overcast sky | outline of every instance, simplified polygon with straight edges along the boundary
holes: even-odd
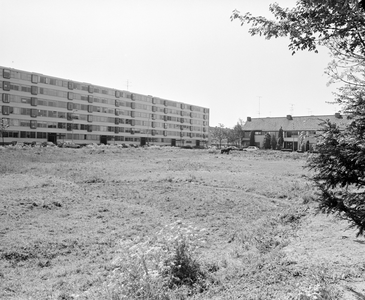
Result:
[[[284,116],[288,114],[301,115],[334,114],[338,108],[325,102],[332,101],[335,88],[326,86],[328,79],[323,71],[330,60],[327,49],[321,49],[319,54],[303,52],[291,56],[286,38],[267,41],[261,37],[250,37],[247,26],[241,27],[239,21],[231,22],[230,17],[234,8],[242,12],[250,11],[255,15],[270,16],[269,5],[273,0],[33,0],[0,0],[0,25],[2,29],[0,53],[0,65],[88,83],[120,89],[129,91],[210,108],[210,125],[215,126],[221,123],[232,128],[240,118],[246,120],[247,116],[256,117]],[[293,5],[294,0],[275,0],[286,7]]]

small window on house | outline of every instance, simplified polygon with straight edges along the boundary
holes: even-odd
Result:
[[[87,121],[90,122],[94,121],[93,120],[93,116],[92,115],[88,115],[87,117]]]
[[[132,102],[134,103],[131,103],[131,108],[134,109],[136,108],[136,103]]]
[[[164,106],[168,106],[168,101],[166,100],[164,100]]]
[[[168,124],[166,123],[164,123],[164,128],[167,129],[168,128]]]
[[[136,96],[133,94],[131,94],[131,100],[135,100],[134,101],[136,100]]]
[[[119,110],[117,109],[115,109],[115,115],[118,116],[119,116]]]
[[[119,91],[115,91],[115,97],[118,98],[120,97],[120,92]]]
[[[157,127],[156,126],[155,122],[151,122],[151,127],[153,128]]]
[[[10,79],[11,77],[11,71],[7,69],[3,69],[3,78]]]
[[[88,112],[91,113],[93,112],[93,106],[92,105],[88,105]]]
[[[193,120],[191,118],[190,123],[191,124],[193,124]]]
[[[190,110],[193,111],[194,109],[194,108],[191,104],[190,106]]]
[[[185,109],[185,105],[183,104],[181,104],[181,109]]]
[[[134,118],[135,116],[135,112],[133,111],[131,111],[131,117]]]
[[[115,118],[115,123],[117,126],[120,122],[119,118]]]
[[[117,135],[119,132],[119,127],[115,127],[114,130],[114,131]]]
[[[152,111],[155,112],[157,111],[157,107],[156,106],[152,106]]]
[[[89,103],[93,103],[94,101],[94,97],[92,95],[88,95],[88,101]]]
[[[91,85],[88,86],[88,91],[89,93],[93,93],[94,91],[94,87]]]
[[[135,126],[135,120],[131,120],[131,126]]]
[[[67,120],[70,120],[68,121],[72,120],[72,113],[67,113]]]
[[[2,94],[2,102],[5,103],[10,103],[10,95],[8,94]]]
[[[68,88],[69,90],[73,90],[74,89],[74,85],[72,81],[68,81]]]
[[[193,131],[193,126],[190,126],[190,131]]]
[[[168,109],[166,108],[164,108],[164,113],[167,114],[168,113]]]
[[[115,106],[118,107],[120,106],[119,102],[120,101],[116,99],[115,102]]]
[[[30,128],[32,129],[36,129],[37,127],[37,121],[35,120],[31,120],[30,123]]]
[[[31,106],[37,106],[38,100],[36,97],[31,97]]]
[[[167,131],[163,131],[163,135],[166,136],[167,136]]]
[[[3,90],[6,91],[10,91],[10,82],[4,81],[3,82]]]
[[[74,98],[73,92],[68,92],[67,96],[68,100],[73,100]]]
[[[32,74],[31,77],[31,82],[37,84],[39,81],[39,76],[35,74]]]
[[[92,125],[88,124],[90,125],[87,125],[87,132],[92,132]]]
[[[156,98],[152,97],[152,103],[155,104],[156,104],[157,100]]]
[[[184,118],[180,118],[180,122],[183,123],[184,123]]]
[[[68,102],[67,105],[67,109],[69,110],[73,110],[74,108],[74,106],[72,102]]]
[[[38,87],[36,86],[31,86],[31,94],[33,95],[37,95],[38,93]]]

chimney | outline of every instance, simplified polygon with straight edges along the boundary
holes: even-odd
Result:
[[[289,120],[293,120],[292,116],[291,115],[287,115],[286,118]]]
[[[247,117],[247,122],[251,122],[251,117]]]

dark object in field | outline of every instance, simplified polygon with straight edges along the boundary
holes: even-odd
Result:
[[[230,146],[229,148],[221,149],[221,154],[222,154],[226,153],[228,155],[232,149]]]

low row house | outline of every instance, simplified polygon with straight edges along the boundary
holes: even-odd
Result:
[[[320,125],[323,121],[327,120],[338,125],[338,126],[343,127],[349,122],[346,116],[341,115],[340,113],[333,114],[335,115],[299,116],[288,115],[285,117],[277,117],[255,118],[247,117],[247,121],[243,127],[244,137],[241,144],[245,147],[250,145],[251,136],[253,135],[253,139],[254,145],[260,148],[263,148],[264,138],[267,132],[273,137],[273,134],[278,140],[279,134],[279,130],[282,129],[284,142],[283,147],[285,149],[290,149],[294,151],[300,150],[304,150],[306,151],[314,149],[317,141],[317,134],[324,128]]]

